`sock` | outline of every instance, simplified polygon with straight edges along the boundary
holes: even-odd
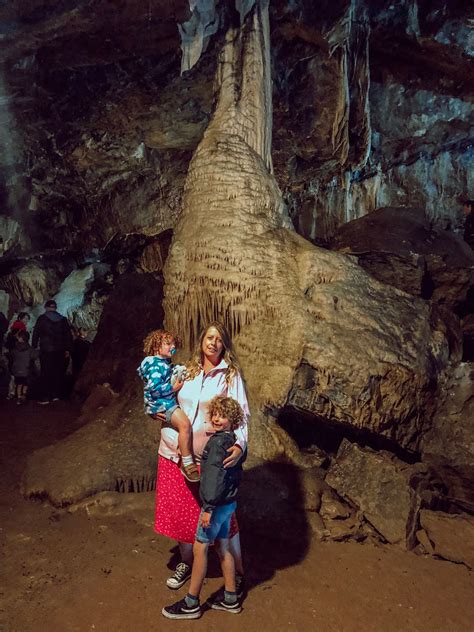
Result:
[[[187,456],[183,456],[182,458],[182,462],[184,466],[188,466],[193,464],[193,456],[191,455]]]
[[[199,597],[191,595],[189,592],[185,597],[186,606],[191,607],[199,605]]]
[[[237,602],[237,596],[236,592],[232,592],[225,590],[224,593],[224,602],[229,605],[233,604]]]

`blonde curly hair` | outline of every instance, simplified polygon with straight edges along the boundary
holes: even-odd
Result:
[[[181,345],[181,341],[179,337],[170,331],[162,329],[158,329],[150,332],[145,338],[143,344],[143,351],[146,356],[152,356],[158,354],[164,341],[169,342],[174,341],[177,348]]]
[[[219,415],[225,418],[230,422],[231,428],[233,430],[239,427],[243,421],[244,415],[241,405],[234,399],[229,397],[217,396],[211,400],[208,408],[209,420],[215,415]]]
[[[235,353],[233,349],[230,334],[224,325],[218,321],[213,321],[203,328],[200,334],[192,355],[191,359],[186,366],[188,373],[187,379],[193,379],[202,371],[204,358],[202,349],[203,341],[209,329],[214,328],[219,332],[223,345],[223,352],[221,357],[227,362],[228,366],[226,373],[226,383],[230,386],[235,376],[242,373],[240,366]]]

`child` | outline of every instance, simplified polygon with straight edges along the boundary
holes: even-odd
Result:
[[[29,314],[25,312],[19,312],[15,321],[11,325],[10,330],[7,335],[5,342],[5,345],[7,350],[9,371],[11,375],[8,392],[8,399],[14,399],[16,392],[15,380],[11,368],[11,353],[15,346],[17,339],[17,335],[19,331],[27,331],[27,325],[30,320]]]
[[[210,603],[211,608],[238,614],[242,609],[236,590],[235,563],[229,547],[229,533],[231,518],[236,508],[236,497],[242,474],[242,464],[245,459],[245,454],[235,466],[226,469],[223,465],[224,459],[228,456],[227,449],[236,443],[236,437],[233,431],[243,422],[243,412],[238,402],[231,398],[219,396],[213,399],[209,406],[209,415],[214,433],[209,440],[202,454],[200,494],[202,505],[193,550],[194,557],[189,592],[183,599],[162,609],[162,614],[168,619],[198,619],[202,614],[199,600],[199,596],[206,573],[208,548],[216,540],[220,541],[218,552],[225,583],[224,598],[218,596]]]
[[[178,445],[181,456],[181,471],[189,482],[199,482],[199,473],[192,452],[192,427],[188,418],[178,405],[175,393],[182,387],[183,382],[179,380],[172,385],[171,381],[173,370],[170,357],[176,352],[176,343],[180,341],[174,334],[165,330],[154,330],[144,339],[144,352],[146,356],[137,371],[145,383],[144,388],[144,396],[145,412],[157,420],[157,413],[164,413],[167,421],[178,431]]]
[[[25,403],[28,389],[28,379],[31,373],[32,362],[34,361],[35,353],[29,344],[29,333],[24,330],[18,330],[16,334],[16,339],[14,347],[10,350],[11,368],[11,372],[14,377],[17,401],[17,404]]]
[[[19,312],[16,320],[12,324],[10,330],[11,332],[15,333],[18,331],[27,331],[27,326],[30,320],[29,314],[25,312]]]

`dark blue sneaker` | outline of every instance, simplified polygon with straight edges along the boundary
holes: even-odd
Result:
[[[243,610],[240,601],[237,599],[233,604],[226,603],[224,599],[221,599],[218,594],[217,596],[207,602],[211,608],[216,610],[220,610],[232,613],[239,613]]]
[[[236,589],[236,593],[238,601],[242,601],[244,596],[247,592],[247,588],[245,582],[244,576],[236,574],[235,581]],[[208,600],[209,604],[212,601],[223,601],[225,597],[224,587],[221,587],[217,592],[212,595],[210,600]]]
[[[162,610],[162,615],[167,618],[172,619],[196,619],[201,617],[202,612],[199,603],[194,606],[188,606],[184,598],[179,601],[169,606],[164,607]]]

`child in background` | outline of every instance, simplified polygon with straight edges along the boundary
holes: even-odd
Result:
[[[35,356],[35,352],[29,344],[29,333],[24,330],[17,330],[15,343],[10,352],[11,368],[11,372],[15,382],[17,404],[21,404],[25,402],[27,396],[29,379],[31,375],[32,366]]]
[[[170,423],[178,432],[178,445],[181,456],[181,471],[189,482],[199,482],[199,472],[192,453],[192,429],[190,421],[183,411],[179,408],[176,397],[176,393],[184,383],[178,379],[173,386],[171,382],[173,370],[171,359],[176,350],[176,345],[179,341],[178,337],[166,330],[156,330],[149,333],[144,342],[144,352],[146,356],[137,371],[144,382],[144,398],[145,412],[155,419],[159,413],[165,414],[166,422]]]
[[[223,597],[218,595],[210,604],[211,608],[232,613],[239,613],[242,609],[236,587],[235,564],[229,545],[229,535],[231,518],[236,509],[236,498],[242,474],[242,464],[245,459],[245,453],[235,466],[226,469],[222,463],[228,455],[227,450],[236,443],[235,429],[240,426],[243,420],[243,411],[238,402],[231,398],[219,396],[213,399],[209,406],[209,415],[214,433],[209,440],[203,452],[201,460],[201,473],[200,494],[202,505],[193,550],[194,557],[189,592],[183,599],[162,609],[162,614],[168,619],[195,619],[200,617],[202,613],[199,598],[200,593],[207,571],[208,546],[214,543],[216,539],[219,543],[218,551],[225,584]]]
[[[27,326],[30,320],[29,314],[25,312],[19,312],[17,318],[12,324],[10,330],[11,332],[15,333],[18,331],[27,331]]]

